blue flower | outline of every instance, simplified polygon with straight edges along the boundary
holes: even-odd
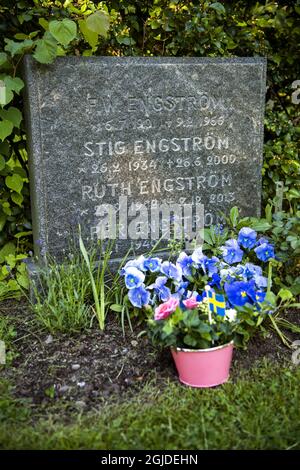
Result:
[[[146,258],[143,264],[144,269],[152,272],[156,272],[160,270],[161,264],[161,260],[158,258],[148,258],[147,260]]]
[[[172,263],[168,261],[166,261],[162,263],[160,271],[168,277],[178,282],[180,282],[182,279],[182,270],[180,266],[176,266]]]
[[[224,228],[223,224],[217,224],[219,225],[215,225],[213,229],[216,235],[219,236],[217,235],[222,235],[224,232]]]
[[[254,230],[248,227],[243,227],[239,232],[238,236],[238,240],[237,240],[240,245],[247,249],[251,249],[255,246],[256,242],[257,234]]]
[[[243,257],[243,252],[240,248],[237,241],[238,240],[232,239],[225,241],[225,246],[221,246],[221,252],[222,250],[224,260],[229,264],[231,264],[236,263],[241,261]]]
[[[125,284],[128,289],[131,289],[139,287],[142,285],[145,279],[145,274],[140,271],[135,267],[129,267],[126,269],[125,276]]]
[[[171,296],[171,292],[169,288],[165,286],[165,285],[168,280],[165,276],[159,276],[156,280],[154,284],[153,284],[148,287],[150,289],[154,289],[155,292],[158,296],[160,300],[164,302],[168,300]]]
[[[180,282],[178,286],[176,287],[175,292],[177,293],[184,298],[187,296],[187,291],[189,284],[189,282],[187,281],[185,282]]]
[[[225,289],[228,300],[232,306],[242,306],[248,303],[253,303],[256,298],[256,293],[254,287],[254,282],[250,281],[250,282],[237,281],[230,284],[225,284]]]
[[[120,275],[123,276],[126,274],[127,270],[127,268],[132,267],[134,267],[142,271],[146,270],[144,268],[145,257],[142,255],[137,258],[138,259],[129,260],[125,265],[120,271]]]
[[[195,249],[191,256],[191,257],[194,262],[195,263],[199,265],[203,260],[203,258],[207,258],[206,257],[202,252],[202,247],[199,247]]]
[[[217,263],[219,262],[219,258],[213,256],[210,258],[206,257],[203,264],[204,268],[204,272],[211,276],[216,273],[218,272],[218,268]]]
[[[255,251],[257,258],[264,262],[268,261],[269,259],[274,258],[275,254],[273,245],[270,244],[265,242],[265,243],[260,244],[254,251]]]
[[[208,285],[212,287],[216,287],[217,289],[221,289],[221,285],[220,284],[221,279],[218,273],[214,273],[213,272],[211,281],[208,282]]]
[[[255,265],[251,263],[246,263],[243,268],[243,277],[247,280],[252,279],[255,275],[262,276],[262,268],[259,266]]]
[[[265,237],[261,237],[261,238],[257,240],[257,245],[260,245],[264,243],[269,243],[269,240]]]
[[[183,275],[187,277],[192,275],[192,271],[193,261],[192,257],[187,255],[186,253],[182,252],[179,256],[177,260],[176,265],[177,267],[181,268]]]
[[[256,302],[262,303],[265,300],[266,292],[262,291],[256,291],[256,296],[255,298]]]
[[[213,274],[218,272],[218,268],[217,263],[219,263],[219,259],[218,258],[214,256],[210,258],[205,255],[202,254],[202,256],[198,256],[198,266],[201,267],[204,273],[210,275],[208,276],[212,276]],[[192,255],[193,259],[196,259],[196,255],[195,257],[194,254]]]
[[[256,274],[253,277],[254,280],[257,287],[260,288],[266,288],[268,284],[268,280],[267,277]]]
[[[150,298],[150,294],[145,288],[144,284],[143,284],[138,287],[129,290],[128,295],[128,297],[132,305],[136,307],[140,308],[144,305],[145,305],[149,304]]]
[[[203,294],[199,294],[195,297],[197,302],[202,302],[205,297],[207,297],[207,292],[205,290],[201,293]]]

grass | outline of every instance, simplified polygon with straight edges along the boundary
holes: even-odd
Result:
[[[8,449],[153,449],[300,449],[300,368],[292,368],[264,361],[254,365],[253,370],[242,373],[235,383],[230,382],[221,387],[206,390],[192,389],[170,383],[162,389],[155,382],[145,385],[144,389],[134,397],[122,403],[102,406],[99,410],[74,416],[66,421],[62,419],[62,413],[49,414],[45,417],[40,417],[22,403],[12,399],[7,388],[0,402],[0,448]]]
[[[92,312],[89,300],[91,291],[88,270],[79,255],[74,257],[71,261],[60,264],[50,260],[45,268],[40,268],[38,283],[39,285],[34,288],[34,302],[31,303],[31,308],[37,319],[46,329],[52,333],[58,331],[72,333],[88,328],[91,324]]]
[[[15,356],[17,355],[16,351],[14,349],[13,343],[15,339],[17,334],[13,324],[12,323],[7,317],[3,316],[0,313],[0,341],[3,341],[5,345],[5,363],[10,364]],[[1,369],[1,364],[0,367]]]
[[[112,305],[123,308],[117,310],[123,323],[125,312],[130,325],[130,320],[126,302],[123,300],[127,293],[119,281],[120,277],[119,273],[110,270],[109,264],[112,247],[111,243],[105,248],[99,244],[98,248],[87,250],[80,235],[79,239],[80,253],[76,253],[59,264],[48,256],[47,263],[44,267],[40,267],[35,285],[33,286],[34,300],[29,299],[33,313],[40,324],[53,334],[58,331],[71,334],[84,330],[89,330],[95,317],[98,321],[100,330],[104,330],[106,316]],[[121,262],[126,262],[127,254]]]

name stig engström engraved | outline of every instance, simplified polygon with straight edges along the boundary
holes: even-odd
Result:
[[[159,152],[193,152],[216,149],[220,150],[229,148],[229,142],[228,137],[222,138],[211,135],[207,135],[204,137],[184,137],[182,138],[174,137],[170,139],[164,138],[157,140],[142,139],[133,141],[131,144],[127,144],[123,141],[115,141],[110,140],[102,142],[96,142],[90,141],[84,143],[84,155],[89,157],[98,156],[102,156],[106,154],[110,156],[117,155],[123,155],[129,152],[135,155],[148,153],[147,154]]]

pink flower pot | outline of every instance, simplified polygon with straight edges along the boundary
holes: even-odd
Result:
[[[186,385],[203,388],[216,386],[222,384],[228,380],[233,350],[233,341],[224,345],[213,348],[200,350],[182,349],[181,348],[171,349],[172,354],[179,376],[179,380]]]

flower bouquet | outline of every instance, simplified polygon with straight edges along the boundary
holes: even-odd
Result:
[[[128,289],[128,300],[135,308],[144,310],[148,324],[149,333],[154,345],[170,348],[178,370],[180,379],[183,383],[200,387],[213,386],[225,382],[228,378],[233,346],[244,347],[250,338],[262,325],[265,318],[271,313],[274,306],[274,295],[271,291],[271,275],[265,276],[264,269],[268,261],[274,257],[274,247],[264,238],[259,239],[256,232],[250,228],[244,227],[238,232],[238,237],[229,239],[219,248],[218,256],[208,256],[204,254],[201,247],[196,249],[190,255],[182,251],[177,258],[164,261],[157,257],[147,257],[141,256],[136,259],[128,261],[121,271]]]

